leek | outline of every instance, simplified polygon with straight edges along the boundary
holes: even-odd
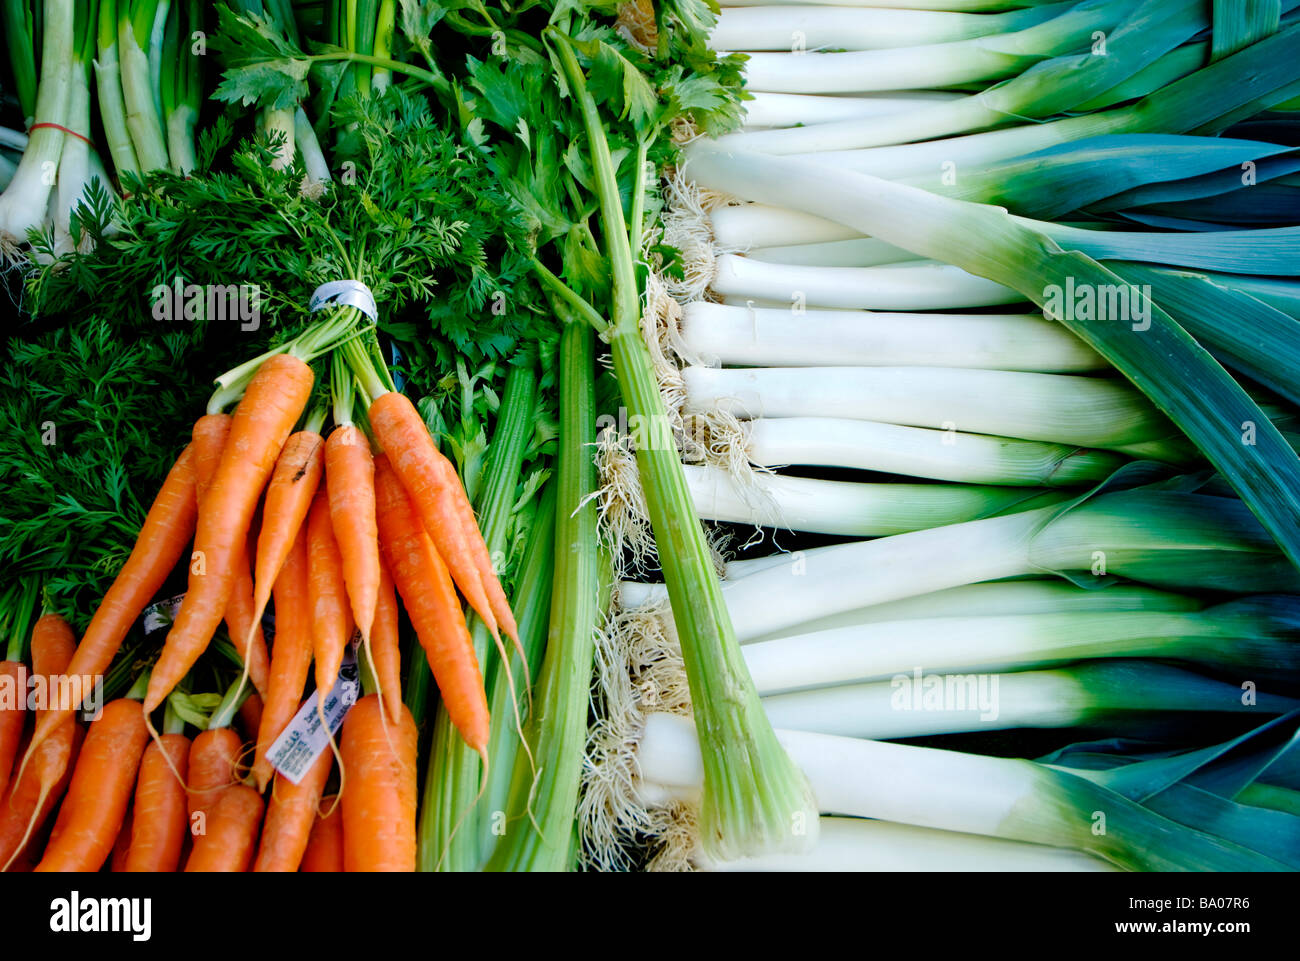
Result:
[[[1120,278],[1083,254],[1065,251],[1048,238],[1013,221],[1000,209],[952,201],[917,189],[793,160],[754,154],[730,156],[730,163],[719,163],[725,154],[696,149],[691,162],[696,180],[724,183],[729,191],[767,202],[810,205],[813,213],[835,219],[884,240],[1012,286],[1043,306],[1052,292],[1069,285],[1103,291],[1126,287]],[[1236,490],[1292,560],[1300,565],[1300,459],[1239,385],[1164,311],[1144,296],[1139,299],[1142,323],[1124,324],[1067,315],[1058,319],[1100,352],[1175,422]],[[1254,425],[1253,444],[1242,444],[1242,424]],[[1196,397],[1190,396],[1185,387],[1193,378],[1199,387]],[[1249,49],[1254,50],[1288,34],[1288,30]],[[1245,50],[1215,65],[1232,64]],[[980,237],[980,244],[966,244],[965,237]]]
[[[1012,440],[980,434],[939,431],[837,418],[763,418],[745,424],[745,449],[748,461],[759,466],[808,465],[843,467],[974,484],[1057,487],[1101,482],[1125,461],[1117,453],[1042,442]]]
[[[1090,853],[1129,870],[1286,870],[1282,864],[1261,853],[1177,823],[1085,778],[1026,760],[993,757],[803,732],[781,731],[780,740],[808,776],[823,812],[881,819],[911,825],[1070,848]],[[689,731],[653,722],[665,715],[653,715],[636,753],[642,781],[670,790],[668,794],[688,801],[697,793],[701,774],[696,742]]]
[[[692,863],[696,870],[714,872],[905,872],[928,871],[959,872],[1102,872],[1118,870],[1107,862],[1077,851],[1054,847],[862,818],[821,817],[819,844],[806,856],[776,855],[722,862],[696,855]]]
[[[813,479],[758,473],[743,482],[723,467],[682,466],[696,511],[701,519],[791,530],[850,536],[883,536],[980,518],[1060,500],[1064,495],[1012,486],[863,483]]]
[[[864,148],[943,137],[1006,124],[1009,119],[1043,118],[1063,113],[1081,102],[1116,85],[1207,26],[1208,20],[1200,0],[1144,0],[1114,33],[1106,37],[1106,56],[1090,52],[1052,59],[1025,71],[1018,77],[965,98],[888,115],[869,125],[856,119],[782,131],[737,134],[719,139],[718,144],[731,149],[789,153]]]
[[[869,51],[807,55],[800,53],[752,53],[745,66],[746,85],[753,90],[793,93],[847,93],[949,86],[976,81],[991,81],[1012,75],[1045,58],[1091,45],[1095,31],[1112,32],[1136,6],[1134,0],[1083,0],[1050,20],[1002,35]]]
[[[1264,592],[1300,591],[1300,578],[1245,506],[1235,499],[1158,489],[1105,492],[1068,510],[1051,507],[843,545],[815,554],[806,551],[797,570],[777,566],[721,586],[741,642],[823,617],[976,582],[1050,572],[1080,572],[1092,584],[1116,575],[1171,589]]]
[[[884,310],[942,310],[1022,303],[1026,297],[1006,285],[989,281],[953,266],[932,261],[915,261],[899,264],[865,268],[792,267],[761,262],[726,253],[718,258],[712,288],[715,293],[827,308],[864,308]]]
[[[1300,675],[1300,653],[1296,646],[1296,598],[1279,596],[1236,601],[1198,612],[1078,612],[1041,614],[957,616],[864,624],[748,644],[742,649],[756,686],[762,695],[883,679],[911,672],[915,666],[935,673],[996,672],[1054,665],[1089,658],[1163,658],[1210,666],[1250,676],[1281,676],[1291,681]]]
[[[812,309],[796,314],[787,309],[740,308],[695,301],[684,306],[680,332],[686,350],[707,362],[738,366],[793,367],[848,366],[977,368],[1048,373],[1080,373],[1105,369],[1108,365],[1079,339],[1039,314],[942,314],[820,310]]]
[[[708,40],[712,49],[748,51],[789,50],[797,43],[805,51],[828,47],[840,50],[865,50],[944,43],[1011,32],[1043,22],[1071,7],[1070,3],[1063,3],[997,14],[976,14],[902,9],[775,6],[722,9]]]
[[[952,431],[1111,449],[1164,439],[1174,432],[1167,420],[1137,391],[1122,382],[1074,375],[939,367],[824,367],[717,369],[696,366],[683,370],[687,412],[702,413],[717,409],[739,417],[835,417]]]

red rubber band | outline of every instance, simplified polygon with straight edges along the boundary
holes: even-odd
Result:
[[[61,125],[50,122],[40,122],[32,125],[29,129],[29,133],[40,128],[47,128],[56,129],[73,136],[94,147],[93,142],[88,138],[77,132]]]

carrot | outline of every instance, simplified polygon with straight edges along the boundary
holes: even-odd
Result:
[[[130,555],[97,609],[66,672],[70,676],[98,676],[106,673],[121,644],[145,606],[159,590],[183,553],[195,528],[197,513],[193,449],[187,446],[175,462],[152,504]],[[40,714],[27,756],[31,757],[41,744],[76,708],[61,708]]]
[[[387,566],[381,556],[379,594],[370,647],[370,662],[389,718],[394,721],[398,718],[401,701],[400,668],[399,611],[393,581]]]
[[[223,617],[234,589],[238,554],[247,537],[253,511],[283,445],[309,398],[315,376],[307,364],[286,354],[277,354],[265,361],[252,378],[234,414],[229,435],[217,471],[206,494],[195,537],[195,551],[204,566],[192,566],[187,597],[170,631],[161,655],[152,673],[144,704],[146,715],[156,709],[202,654]]]
[[[240,706],[238,712],[240,727],[244,734],[247,741],[255,741],[259,729],[264,708],[264,700],[255,692],[249,694]]]
[[[263,526],[257,541],[253,598],[255,619],[260,620],[272,595],[274,585],[293,548],[323,474],[324,440],[316,430],[303,430],[289,437],[277,461],[266,491],[263,512]]]
[[[201,513],[203,501],[220,464],[221,456],[228,438],[233,418],[228,413],[204,414],[196,421],[191,433],[191,446],[194,451],[194,468],[196,493]]]
[[[0,663],[0,795],[7,789],[14,758],[17,752],[26,721],[27,680],[28,674],[25,666],[20,662],[7,660]],[[12,692],[12,701],[9,696],[5,691]]]
[[[342,560],[342,569],[353,618],[364,640],[369,642],[376,612],[380,582],[378,538],[375,511],[374,466],[369,443],[364,434],[353,425],[341,425],[331,432],[326,442],[325,465],[331,522]]]
[[[344,840],[342,826],[342,813],[334,795],[320,799],[328,814],[316,814],[301,863],[300,870],[306,873],[341,873],[344,869]]]
[[[0,802],[0,870],[14,870],[19,862],[30,855],[40,830],[56,809],[70,782],[84,737],[84,729],[70,718],[39,746],[32,758],[32,763],[15,781]],[[55,780],[51,790],[42,792],[39,773],[43,768],[63,771]]]
[[[350,614],[340,552],[333,532],[327,492],[323,487],[316,495],[308,514],[308,548],[309,560],[308,589],[315,660],[315,681],[322,698],[333,688],[351,633],[347,626]]]
[[[72,629],[62,617],[56,614],[46,614],[37,621],[33,628],[31,643],[31,651],[34,673],[46,679],[47,710],[57,707],[56,679],[65,673],[75,657],[77,646]]]
[[[205,832],[197,836],[185,868],[185,872],[247,872],[256,848],[258,832],[264,808],[260,795],[248,785],[238,784],[226,789],[211,812]]]
[[[378,517],[384,553],[396,585],[433,672],[449,716],[468,745],[476,751],[485,751],[489,730],[489,713],[480,669],[465,619],[448,571],[420,523],[409,498],[384,454],[375,458]]]
[[[388,392],[371,402],[368,414],[372,430],[441,556],[466,600],[495,635],[497,623],[484,581],[479,548],[486,557],[487,551],[462,486],[450,461],[438,451],[422,419],[409,399],[399,392]]]
[[[6,801],[0,825],[0,864],[7,863],[46,820],[58,802],[71,776],[70,768],[75,749],[79,744],[77,723],[70,713],[33,754],[29,747],[26,760]],[[47,706],[40,711],[41,717],[61,706],[56,699],[60,680],[75,656],[75,641],[70,626],[58,615],[45,615],[39,619],[33,629],[31,643],[33,673],[44,688]]]
[[[259,792],[264,791],[274,774],[266,753],[292,718],[301,700],[312,658],[313,647],[311,609],[309,600],[307,531],[300,528],[274,585],[276,629],[267,694],[257,735],[253,775]]]
[[[413,872],[416,864],[416,776],[417,730],[409,710],[403,706],[398,724],[387,725],[378,695],[366,695],[349,710],[344,723],[341,748],[342,762],[350,779],[342,798],[345,871]]]
[[[242,741],[235,731],[226,726],[205,730],[196,736],[190,746],[188,761],[188,813],[191,830],[196,837],[206,828],[206,823],[222,792],[238,782],[237,765],[242,752]]]
[[[315,818],[320,797],[333,766],[333,752],[322,752],[297,785],[282,775],[277,775],[267,812],[258,854],[253,868],[254,872],[297,872],[304,854]]]
[[[111,852],[130,800],[139,763],[149,736],[140,702],[124,698],[110,702],[89,729],[55,826],[55,831],[36,870],[42,872],[95,871],[101,867]]]
[[[257,692],[265,691],[269,666],[269,659],[260,625],[260,615],[255,615],[254,588],[245,540],[234,560],[234,586],[225,611],[225,619],[230,636],[248,667],[248,674]],[[195,467],[196,489],[202,518],[204,509],[203,505],[228,440],[233,419],[230,414],[204,414],[196,423],[192,433],[192,446],[195,451]]]
[[[113,846],[109,861],[109,870],[114,873],[120,873],[124,871],[129,850],[134,820],[134,804],[129,804]]]
[[[188,823],[187,800],[185,783],[190,747],[190,740],[181,733],[164,733],[159,741],[148,744],[141,759],[135,793],[132,821],[128,849],[120,870],[127,872],[176,872],[179,863]]]
[[[254,583],[249,564],[247,547],[238,550],[235,560],[234,579],[234,588],[227,606],[225,618],[229,633],[248,669],[248,677],[259,694],[265,693],[269,674],[269,656],[260,621],[254,617],[253,591]]]

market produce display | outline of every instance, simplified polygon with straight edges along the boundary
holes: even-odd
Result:
[[[1289,0],[884,0],[868,3],[510,0],[4,0],[0,253],[14,306],[0,379],[0,863],[5,871],[1285,871],[1300,867],[1300,4]]]

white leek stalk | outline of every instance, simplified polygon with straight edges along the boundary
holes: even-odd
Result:
[[[941,11],[913,11],[896,9],[795,6],[774,6],[722,9],[709,38],[710,48],[727,51],[766,51],[815,50],[827,47],[843,50],[869,50],[953,42],[970,38],[1011,32],[1042,22],[1069,7],[1069,3],[992,15],[979,15]]]
[[[1150,737],[1161,721],[1153,712],[1187,716],[1190,712],[1282,714],[1300,707],[1296,699],[1265,694],[1243,704],[1242,687],[1157,663],[1101,661],[1056,669],[997,674],[941,673],[915,668],[898,672],[892,679],[765,696],[763,707],[776,728],[884,740],[1018,728],[1106,727],[1124,732],[1141,731]]]
[[[754,92],[743,104],[745,111],[744,125],[746,129],[775,127],[777,128],[883,116],[903,110],[915,109],[919,106],[959,98],[960,94],[943,91],[902,91],[886,95],[832,96]]]
[[[36,120],[38,124],[53,124],[59,126],[39,126],[31,132],[28,146],[8,187],[0,198],[0,253],[13,257],[12,251],[27,241],[28,231],[41,226],[45,219],[67,134],[57,127],[67,126],[75,78],[75,29],[73,0],[46,0],[44,12],[41,74],[36,103]]]
[[[915,256],[908,252],[873,238],[856,238],[826,243],[806,244],[753,248],[745,252],[752,259],[770,263],[830,267],[865,267],[880,266],[914,260]]]
[[[717,293],[816,307],[897,310],[942,310],[1022,303],[1026,298],[1009,287],[975,276],[959,268],[933,261],[915,260],[894,265],[860,268],[794,266],[766,263],[732,254],[718,256],[712,288]]]
[[[1103,494],[1062,514],[1052,507],[838,546],[818,553],[806,552],[799,565],[773,568],[721,585],[739,639],[747,641],[824,617],[977,582],[1070,570],[1127,576],[1154,586],[1186,590],[1297,591],[1300,580],[1247,509],[1236,499],[1164,491],[1138,490]]]
[[[782,745],[807,775],[822,812],[877,819],[918,826],[1083,850],[1131,870],[1282,870],[1283,866],[1263,855],[1168,820],[1127,799],[1079,777],[1028,761],[794,731],[777,731]],[[693,727],[668,714],[649,717],[637,754],[642,780],[687,801],[694,797],[703,778]]]
[[[1025,488],[966,485],[857,483],[757,473],[743,482],[723,467],[684,465],[688,486],[699,518],[707,520],[845,536],[880,536],[969,520],[1024,506],[1036,506],[1052,499],[1052,495]]]
[[[1134,0],[1085,0],[1049,21],[999,36],[859,52],[812,54],[788,52],[751,54],[745,65],[746,85],[753,90],[794,93],[848,93],[950,86],[977,81],[993,80],[1020,72],[1041,59],[1089,47],[1095,31],[1110,32],[1135,5]]]
[[[1049,846],[912,826],[887,821],[857,818],[821,817],[819,842],[808,855],[776,855],[725,862],[712,861],[701,856],[692,862],[696,870],[714,872],[1106,872],[1118,870],[1109,863],[1082,852]]]
[[[861,238],[861,232],[830,220],[800,211],[764,204],[744,204],[720,207],[710,212],[710,222],[715,242],[723,250],[746,250],[752,247],[803,244]]]
[[[1021,580],[971,584],[822,617],[758,638],[754,642],[860,625],[919,618],[988,616],[1078,612],[1171,611],[1191,612],[1205,606],[1197,598],[1137,585],[1117,584],[1098,590],[1085,589],[1061,580]]]
[[[933,367],[823,367],[718,369],[695,366],[683,370],[687,412],[703,413],[718,409],[739,417],[834,417],[1112,449],[1166,438],[1174,432],[1171,426],[1138,391],[1123,382],[1063,374]]]
[[[895,9],[970,12],[1002,12],[1011,8],[1032,7],[1054,4],[1060,0],[890,0],[888,6]],[[748,7],[820,5],[840,7],[859,7],[864,5],[862,0],[729,0],[726,7]]]
[[[752,464],[767,467],[802,465],[842,467],[973,484],[1058,487],[1101,482],[1126,460],[1112,452],[1034,441],[1017,441],[988,435],[931,430],[847,419],[794,417],[751,420],[746,426],[746,455]]]
[[[1285,609],[1276,614],[1242,601],[1199,612],[1114,611],[935,617],[865,624],[746,644],[742,651],[760,695],[883,680],[921,668],[928,673],[1000,672],[1055,665],[1083,659],[1161,657],[1251,672],[1275,670],[1294,677],[1300,667],[1300,649],[1294,644],[1295,629]]]
[[[1013,79],[959,100],[921,106],[911,111],[894,113],[873,124],[845,121],[787,130],[737,134],[721,138],[718,144],[737,149],[789,154],[863,148],[933,139],[1007,124],[1013,118],[1028,119],[1062,114],[1085,100],[1117,85],[1209,25],[1206,10],[1200,0],[1145,0],[1107,41],[1105,56],[1092,51],[1057,58],[1038,65]]]
[[[685,304],[680,327],[682,340],[692,355],[716,364],[753,367],[854,366],[904,367],[909,366],[972,368],[1050,373],[1090,372],[1108,368],[1101,357],[1058,324],[1044,320],[1041,314],[996,314],[900,313],[809,309],[799,314],[787,309],[746,308],[703,302]]]

